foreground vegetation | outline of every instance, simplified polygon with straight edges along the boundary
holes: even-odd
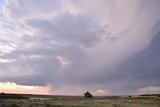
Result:
[[[112,96],[100,97],[86,98],[78,96],[43,96],[25,95],[25,98],[28,97],[28,99],[0,99],[0,107],[160,107],[160,97],[156,95],[155,95],[149,96],[151,95],[143,96]]]

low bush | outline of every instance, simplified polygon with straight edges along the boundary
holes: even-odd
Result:
[[[16,103],[12,103],[12,105],[11,103],[9,107],[19,107],[21,106]]]

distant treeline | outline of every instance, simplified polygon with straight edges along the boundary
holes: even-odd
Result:
[[[155,96],[160,97],[160,94],[143,94],[141,95],[139,96]]]
[[[0,99],[28,99],[28,97],[23,96],[15,94],[9,94],[1,93],[0,95]]]

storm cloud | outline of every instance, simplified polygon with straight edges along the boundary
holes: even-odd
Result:
[[[160,16],[158,12],[160,8],[160,0],[154,0],[150,1],[142,0],[123,0],[119,1],[115,0],[33,0],[6,0],[5,4],[3,8],[3,13],[0,17],[0,81],[5,82],[13,82],[22,85],[45,86],[51,86],[51,94],[73,94],[79,95],[88,90],[95,92],[98,90],[105,90],[107,94],[137,94],[141,90],[146,90],[146,87],[151,87],[156,89],[160,87],[160,65],[159,67],[160,59]]]

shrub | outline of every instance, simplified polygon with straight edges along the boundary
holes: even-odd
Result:
[[[6,103],[2,103],[1,102],[0,107],[7,107],[7,104]]]
[[[88,92],[84,93],[84,97],[91,98],[93,97],[91,93],[87,91]]]
[[[31,103],[28,107],[34,107]]]
[[[45,107],[52,107],[52,105],[48,103],[49,104],[45,104]]]
[[[16,103],[13,103],[8,107],[19,107],[21,106]]]

